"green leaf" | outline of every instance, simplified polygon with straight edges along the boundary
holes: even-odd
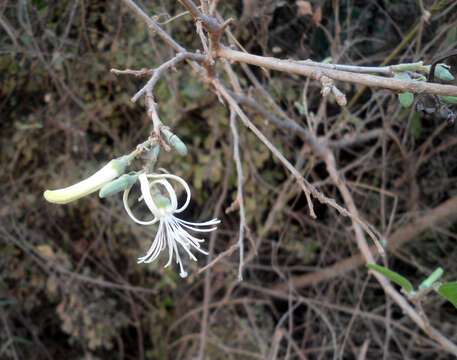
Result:
[[[366,267],[370,269],[374,270],[380,273],[388,278],[392,281],[397,284],[403,288],[409,293],[413,291],[413,287],[409,280],[405,278],[399,274],[386,268],[385,267],[374,264],[366,264]]]
[[[414,100],[414,96],[413,94],[409,92],[404,92],[406,93],[402,93],[398,94],[399,101],[403,107],[410,107]],[[404,71],[405,72],[399,72],[394,74],[394,78],[404,80],[411,80],[411,78],[408,72]]]
[[[457,104],[457,97],[452,96],[440,95],[439,97],[445,101],[449,103],[456,104]]]
[[[457,308],[457,282],[448,282],[450,283],[445,283],[440,286],[437,292],[448,300]]]
[[[29,124],[23,123],[16,121],[14,124],[17,130],[23,131],[26,130],[40,129],[44,126],[40,123],[33,123]]]
[[[300,114],[300,115],[304,115],[305,113],[305,109],[301,103],[297,101],[296,102],[295,100],[294,105],[298,110]]]
[[[411,80],[411,78],[408,72],[404,71],[405,72],[399,72],[394,74],[394,78],[400,79],[403,80]]]
[[[333,61],[332,57],[325,57],[327,58],[323,59],[321,63],[325,64],[330,63]]]
[[[406,108],[411,106],[414,100],[414,96],[413,94],[409,92],[404,92],[406,93],[402,93],[398,94],[399,102],[400,102],[402,106]]]

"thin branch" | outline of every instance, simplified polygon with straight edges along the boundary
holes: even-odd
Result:
[[[233,138],[233,144],[234,150],[233,157],[236,165],[237,175],[237,197],[236,201],[239,208],[239,215],[240,219],[239,230],[239,237],[238,241],[239,251],[239,269],[238,280],[241,281],[244,279],[242,273],[244,265],[244,235],[246,227],[246,218],[244,202],[243,183],[243,170],[241,162],[239,147],[239,136],[237,127],[236,122],[236,113],[232,108],[230,111],[230,125]]]
[[[213,260],[203,267],[199,269],[198,273],[200,274],[201,273],[209,269],[219,262],[221,259],[232,254],[239,246],[240,244],[241,243],[237,242],[228,248],[228,249],[221,253],[216,256]]]
[[[212,84],[221,96],[224,98],[237,114],[243,122],[268,148],[294,176],[306,195],[310,214],[314,218],[316,218],[313,208],[312,201],[310,196],[314,191],[314,195],[323,198],[324,196],[316,191],[308,181],[301,176],[295,168],[284,156],[265,136],[249,119],[244,113],[235,100],[224,86],[217,80],[213,80]]]
[[[159,35],[165,43],[169,45],[178,52],[186,52],[185,48],[184,48],[179,44],[155,22],[132,0],[123,0],[147,25],[151,29]]]
[[[145,23],[152,32],[157,33],[161,37],[163,41],[174,49],[179,53],[187,53],[186,49],[179,44],[154,21],[152,20],[150,16],[143,11],[133,0],[123,0]],[[190,64],[194,70],[198,71],[201,75],[206,76],[204,68],[194,61],[190,60]]]
[[[210,33],[219,33],[224,30],[225,26],[220,24],[214,17],[203,14],[197,6],[190,0],[179,0],[184,7],[188,10],[195,20],[200,20],[204,28]]]
[[[129,69],[120,70],[118,69],[113,68],[109,71],[116,75],[133,75],[137,77],[144,77],[151,76],[154,74],[154,70],[148,69],[135,70]]]
[[[245,125],[268,147],[274,156],[278,158],[291,173],[295,178],[305,194],[307,201],[311,217],[316,218],[312,204],[311,195],[323,204],[326,204],[336,209],[341,214],[350,218],[361,226],[373,240],[376,245],[380,243],[373,231],[371,226],[362,220],[359,216],[355,216],[345,208],[337,204],[335,200],[327,197],[315,189],[297,170],[284,156],[265,136],[249,119],[241,109],[225,87],[217,80],[213,80],[212,83],[215,88],[236,112]],[[377,245],[379,253],[383,254],[384,252],[381,246]]]
[[[180,52],[174,57],[153,70],[147,70],[148,73],[153,74],[151,78],[131,99],[132,102],[136,102],[139,98],[142,95],[146,92],[153,89],[155,85],[165,71],[166,71],[173,67],[180,62],[189,59],[200,62],[206,62],[206,57],[200,54],[193,53],[189,52]],[[120,70],[112,69],[111,71],[114,73],[131,73],[137,76],[143,73],[143,70],[136,73],[128,70]]]
[[[362,73],[369,74],[378,73],[388,75],[393,75],[397,72],[407,71],[405,70],[428,72],[430,66],[423,65],[423,62],[421,61],[414,63],[407,63],[395,65],[385,66],[360,66],[341,64],[336,64],[316,62],[308,59],[309,60],[298,61],[296,62],[305,65],[314,66],[314,67],[337,70],[358,73]]]
[[[210,270],[205,273],[204,286],[204,291],[203,308],[201,324],[199,351],[198,359],[203,360],[205,353],[205,347],[208,340],[208,333],[209,311],[212,294],[211,282],[213,274]],[[229,181],[231,172],[232,162],[228,162],[225,169],[225,175],[223,184],[221,194],[215,206],[215,209],[213,214],[214,218],[218,218],[222,211],[222,207],[227,195],[229,186]],[[210,255],[214,254],[215,241],[218,233],[214,231],[211,235],[209,242],[209,247],[208,251]]]

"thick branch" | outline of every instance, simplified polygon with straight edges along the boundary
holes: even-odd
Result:
[[[291,60],[283,60],[278,58],[258,56],[231,49],[227,47],[220,46],[217,51],[217,56],[232,61],[247,63],[269,69],[274,70],[298,74],[318,80],[323,76],[326,76],[333,80],[342,81],[369,86],[375,88],[383,88],[398,92],[427,93],[453,96],[457,96],[457,86],[437,84],[418,81],[402,80],[398,79],[366,74],[358,74],[346,71],[322,68],[318,68],[315,66],[309,66],[299,62]]]

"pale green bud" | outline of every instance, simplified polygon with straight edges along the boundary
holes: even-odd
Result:
[[[451,81],[454,80],[454,77],[448,69],[449,69],[449,66],[445,64],[439,63],[441,64],[437,64],[435,68],[435,77],[441,80],[447,81]]]
[[[167,129],[162,129],[162,132],[166,139],[169,145],[175,148],[178,153],[183,156],[187,154],[187,149],[186,145],[182,142],[180,138]]]
[[[419,289],[422,290],[428,289],[433,283],[439,280],[439,279],[443,274],[443,269],[440,267],[439,267],[425,280],[420,284]]]
[[[115,194],[119,192],[124,191],[132,186],[138,180],[138,175],[134,175],[124,174],[117,179],[110,182],[105,185],[100,189],[99,196],[100,198],[104,198]]]

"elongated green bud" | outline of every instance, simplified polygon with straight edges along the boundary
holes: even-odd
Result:
[[[178,153],[183,156],[187,154],[187,148],[180,138],[167,129],[162,129],[162,132],[166,139],[169,145],[175,148]]]
[[[115,194],[119,192],[124,191],[132,186],[138,179],[138,175],[134,175],[124,174],[117,179],[112,181],[105,185],[100,189],[99,196],[100,198],[104,198]]]
[[[420,284],[419,289],[422,290],[428,289],[429,287],[433,285],[433,283],[439,280],[443,273],[443,269],[440,267],[439,267],[425,280]]]
[[[68,187],[56,190],[45,190],[44,195],[45,199],[50,202],[60,204],[65,204],[76,200],[98,190],[106,184],[116,178],[123,173],[130,160],[127,156],[123,156],[112,160],[98,171],[88,178]]]

